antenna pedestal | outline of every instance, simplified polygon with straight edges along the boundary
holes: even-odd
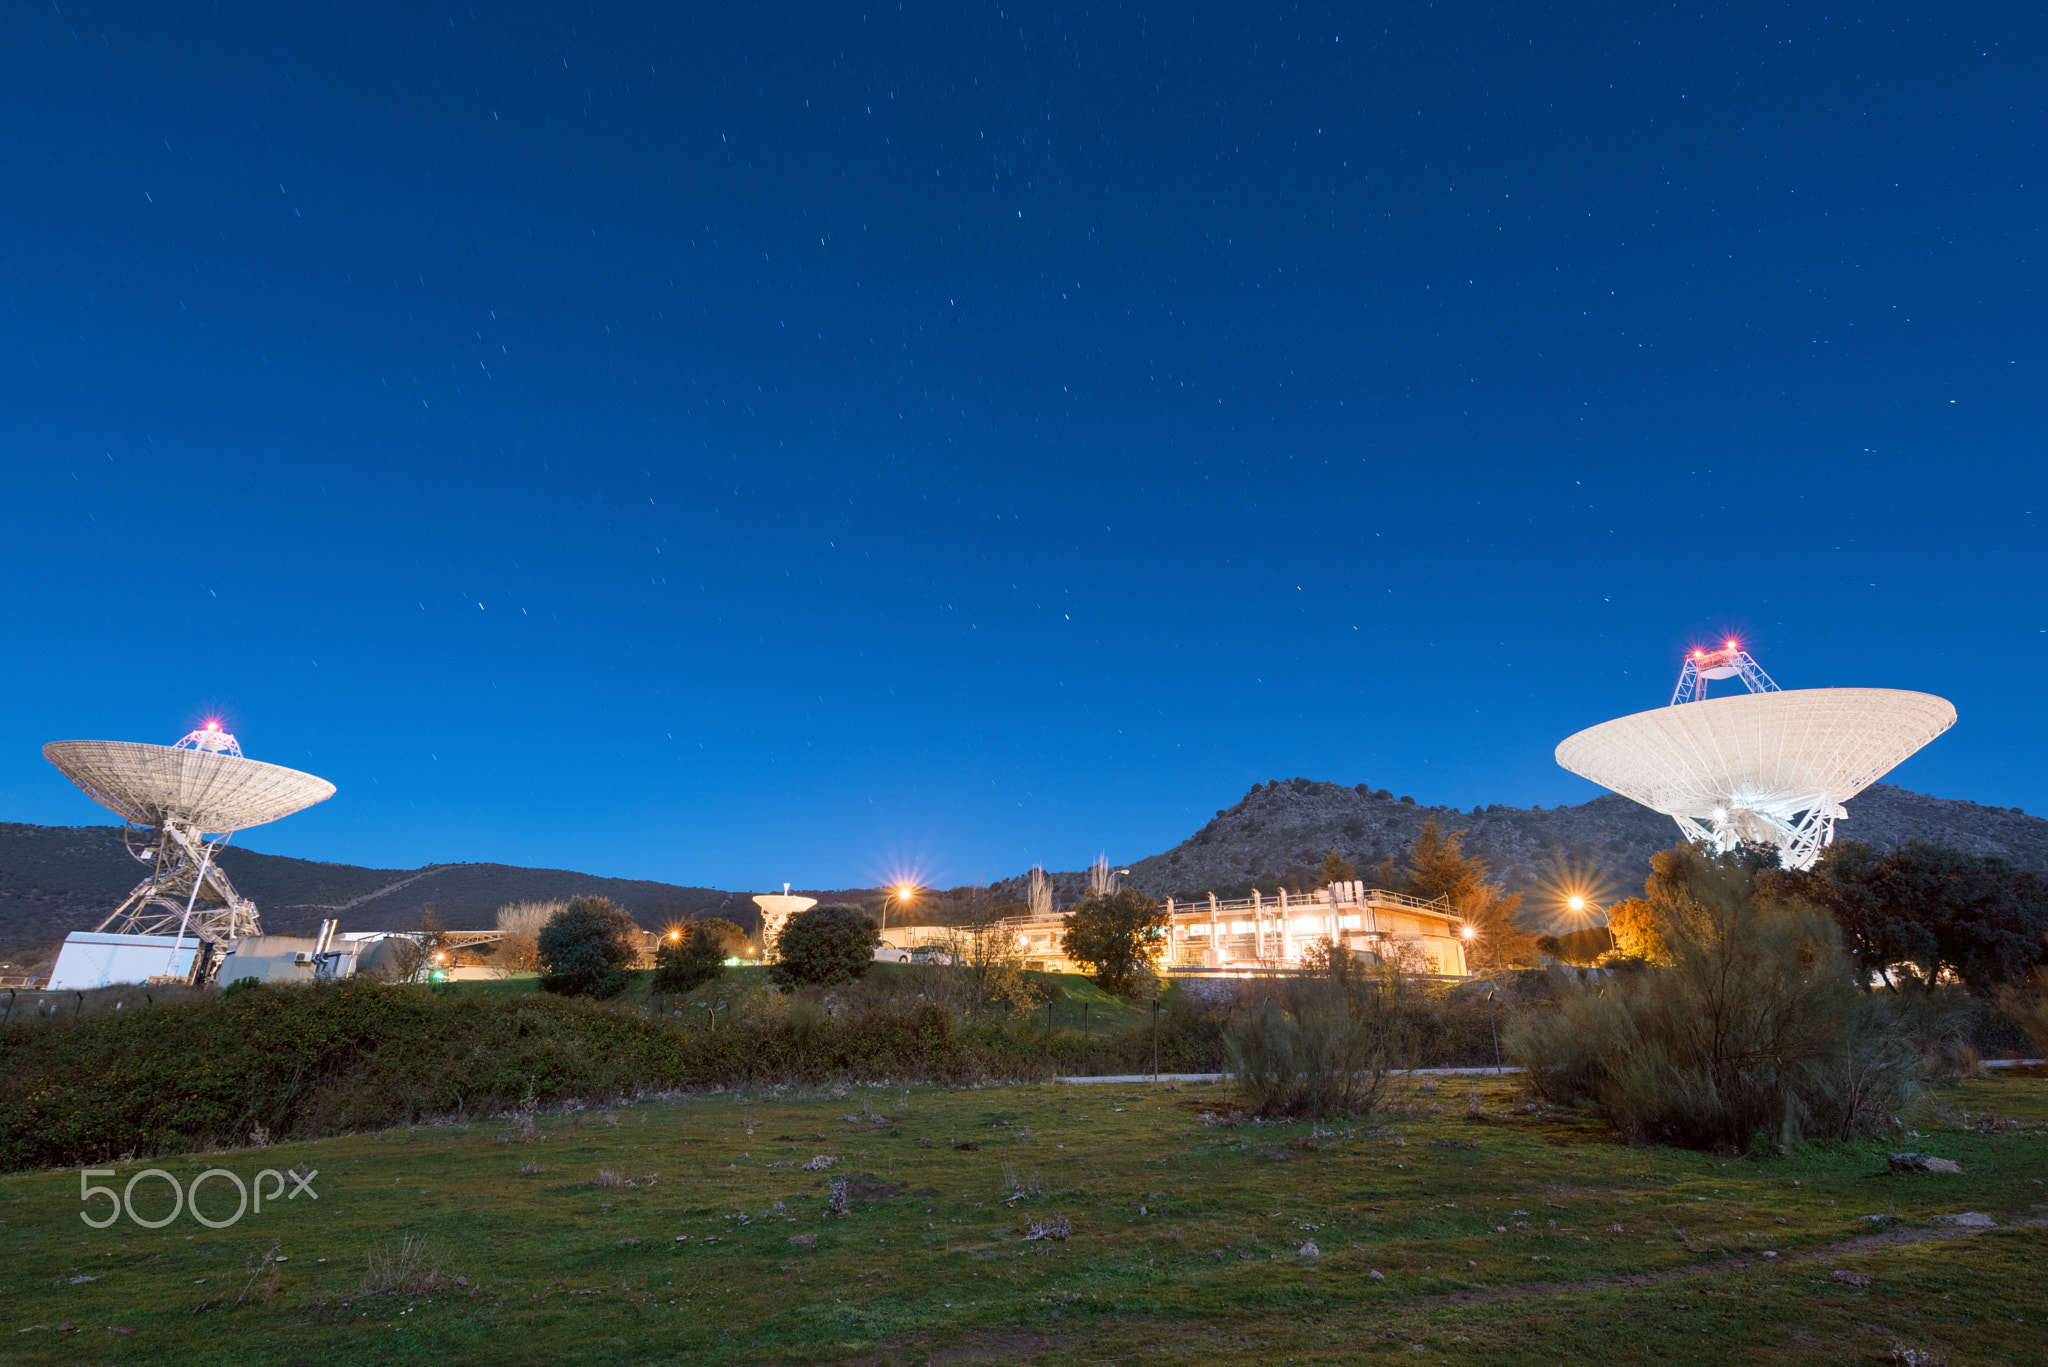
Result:
[[[96,929],[100,933],[173,936],[184,934],[196,935],[203,944],[218,947],[245,936],[262,934],[255,904],[238,894],[213,856],[223,841],[205,842],[200,834],[168,819],[158,827],[128,827],[124,834],[131,855],[150,868],[149,874]],[[219,948],[210,953],[203,950],[195,961],[195,982],[203,983],[220,962]]]

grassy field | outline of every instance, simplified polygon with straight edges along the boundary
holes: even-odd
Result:
[[[1395,1112],[1363,1121],[1260,1125],[1208,1122],[1230,1108],[1221,1086],[1108,1085],[711,1094],[608,1110],[409,1130],[134,1164],[92,1182],[120,1188],[147,1165],[188,1181],[203,1170],[317,1169],[312,1196],[277,1199],[221,1231],[195,1223],[189,1209],[161,1229],[84,1226],[77,1170],[1,1177],[0,1363],[769,1362],[1424,1362],[1433,1364],[1906,1362],[2038,1363],[2048,1356],[2048,1077],[2004,1075],[1951,1087],[1896,1145],[1961,1161],[1963,1175],[1891,1176],[1873,1144],[1761,1161],[1618,1145],[1576,1118],[1533,1111],[1503,1081],[1452,1079],[1400,1088]],[[144,1219],[170,1212],[169,1186],[147,1177],[133,1191]],[[233,1186],[216,1177],[200,1193],[210,1218],[233,1212]],[[1937,1215],[1986,1213],[1999,1227],[1979,1232],[1934,1224]],[[1030,1226],[1065,1216],[1070,1238],[1026,1240]],[[846,1214],[825,1215],[834,1178],[849,1181]]]

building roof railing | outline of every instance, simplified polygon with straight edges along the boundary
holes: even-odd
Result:
[[[1305,893],[1256,894],[1246,898],[1163,899],[1173,919],[1237,918],[1247,914],[1262,915],[1300,910],[1339,911],[1366,906],[1386,906],[1406,908],[1448,917],[1455,915],[1447,897],[1428,899],[1388,890],[1340,883]],[[1027,916],[1006,918],[1003,924],[1016,928],[1059,924],[1063,915],[1056,912],[1048,916]]]

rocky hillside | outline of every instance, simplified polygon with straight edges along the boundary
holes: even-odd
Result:
[[[1129,883],[1160,897],[1244,896],[1250,888],[1311,887],[1324,852],[1335,847],[1370,881],[1373,866],[1390,857],[1398,862],[1423,822],[1433,814],[1447,829],[1466,831],[1465,849],[1483,859],[1510,890],[1524,893],[1529,909],[1541,916],[1565,884],[1595,889],[1603,899],[1639,892],[1651,855],[1678,840],[1672,820],[1612,793],[1577,806],[1525,809],[1492,805],[1471,810],[1425,806],[1385,791],[1298,778],[1259,785],[1176,847],[1131,863]],[[2009,809],[1929,796],[1878,783],[1848,804],[1849,819],[1837,824],[1838,838],[1855,838],[1886,849],[1914,838],[2009,859],[2023,868],[2048,874],[2048,821]],[[1085,890],[1085,872],[1053,874],[1058,901],[1071,903]],[[995,885],[1000,898],[1022,898],[1022,877]]]

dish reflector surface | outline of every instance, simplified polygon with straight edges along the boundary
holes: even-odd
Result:
[[[199,831],[227,833],[274,821],[331,797],[336,790],[331,782],[300,771],[223,753],[131,742],[71,741],[45,744],[44,756],[94,800],[137,825],[160,826],[167,820],[181,822]]]
[[[1556,760],[1567,769],[1665,814],[1704,821],[1724,819],[1731,808],[1785,815],[1843,803],[1952,726],[1957,714],[1948,700],[1922,693],[1889,689],[1847,688],[1791,690],[1716,698],[1629,715],[1578,732],[1556,746]]]

